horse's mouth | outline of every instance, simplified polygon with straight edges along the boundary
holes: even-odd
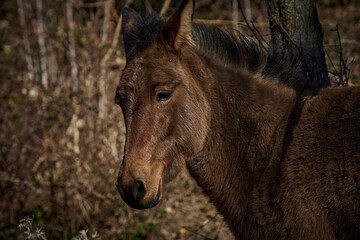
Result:
[[[161,181],[160,179],[156,195],[148,200],[147,201],[143,198],[138,199],[134,199],[132,195],[125,192],[120,188],[118,187],[119,192],[124,202],[129,206],[135,209],[145,209],[154,207],[160,202],[161,198]]]

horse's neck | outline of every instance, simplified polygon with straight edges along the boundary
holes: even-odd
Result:
[[[215,87],[209,90],[210,94],[215,94],[211,98],[212,113],[211,126],[205,147],[198,157],[187,163],[190,172],[198,182],[208,196],[232,227],[241,225],[245,221],[251,221],[245,217],[250,215],[247,205],[256,187],[262,180],[262,176],[276,175],[281,156],[281,151],[284,143],[283,138],[289,117],[296,103],[296,94],[293,90],[281,85],[271,82],[258,80],[252,75],[232,72],[227,69],[223,69],[212,66],[212,73]]]

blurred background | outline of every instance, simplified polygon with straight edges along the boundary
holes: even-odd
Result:
[[[128,0],[1,0],[0,5],[0,93],[1,100],[0,115],[0,239],[232,239],[232,235],[218,213],[185,170],[171,183],[166,187],[165,196],[161,204],[152,209],[139,211],[131,209],[123,203],[116,189],[115,184],[122,157],[125,130],[120,108],[114,104],[114,92],[125,61],[122,39],[120,9],[127,5],[137,10],[144,9],[156,11],[167,18],[182,1]],[[342,42],[342,55],[351,72],[349,84],[360,83],[360,0],[318,0],[318,11],[323,30],[328,70],[332,72],[339,71],[339,39],[335,30],[337,24]],[[197,0],[195,18],[205,22],[238,29],[245,34],[251,34],[238,10],[237,0]],[[270,33],[265,0],[240,0],[241,4],[248,21],[254,25],[266,40],[270,40]],[[334,76],[331,83],[336,84],[337,80]]]

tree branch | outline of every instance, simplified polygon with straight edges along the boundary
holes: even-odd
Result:
[[[247,27],[251,32],[252,34],[258,42],[261,47],[264,48],[265,48],[265,47],[262,42],[262,40],[264,38],[260,37],[262,38],[261,40],[256,34],[254,31],[254,30],[250,25],[244,12],[240,4],[239,0],[237,0],[238,4],[238,9],[239,7],[240,12],[243,17]]]
[[[165,1],[160,11],[160,16],[163,16],[167,11],[170,5],[171,1],[172,0],[165,0]]]

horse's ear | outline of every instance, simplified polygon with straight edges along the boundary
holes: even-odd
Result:
[[[176,51],[179,51],[182,46],[186,43],[192,43],[191,28],[194,10],[194,0],[183,0],[179,8],[169,19],[166,23],[164,29],[161,34],[162,39]]]
[[[126,7],[125,7],[121,9],[122,20],[122,24],[123,38],[125,50],[126,55],[128,56],[132,49],[135,47],[136,43],[136,37],[135,39],[136,34],[134,34],[139,25],[142,24],[142,19],[140,15],[137,12],[130,8]]]

